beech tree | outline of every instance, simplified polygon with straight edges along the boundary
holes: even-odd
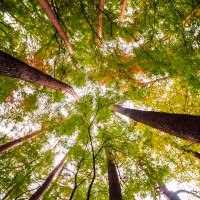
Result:
[[[122,200],[122,194],[120,185],[118,176],[116,168],[113,157],[112,152],[110,149],[107,153],[107,158],[108,172],[109,188],[109,199],[112,200]]]
[[[49,87],[53,89],[60,90],[64,91],[70,94],[75,98],[78,99],[78,95],[75,92],[72,87],[67,84],[63,83],[60,81],[53,78],[49,75],[45,74],[42,72],[36,69],[17,59],[11,56],[4,52],[0,51],[0,74],[6,76],[17,78],[33,83],[43,86]]]
[[[200,116],[196,116],[183,114],[177,114],[165,113],[149,111],[144,111],[126,108],[124,108],[120,106],[115,106],[114,111],[115,111],[124,115],[136,121],[160,130],[167,133],[171,134],[186,140],[199,144],[200,142],[200,134],[199,136],[200,128]]]
[[[9,146],[18,145],[3,152],[0,157],[0,199],[31,199],[35,191],[41,199],[98,199],[105,200],[109,199],[109,182],[115,179],[119,198],[124,200],[159,199],[167,195],[159,188],[159,183],[175,193],[180,198],[187,199],[191,198],[190,191],[197,194],[192,196],[194,200],[198,199],[200,186],[199,175],[199,161],[198,157],[200,150],[198,133],[194,135],[199,128],[199,117],[200,113],[199,76],[199,29],[199,3],[193,0],[167,1],[138,0],[132,1],[123,0],[119,1],[88,0],[69,1],[63,0],[49,1],[11,1],[5,0],[0,2],[0,145],[3,149]],[[149,122],[150,116],[140,115],[141,122],[127,120],[111,111],[114,105],[120,105],[124,108],[133,107],[137,110],[151,110],[155,112],[141,112],[150,114],[161,113],[154,121],[145,125],[144,120]],[[66,153],[66,163],[52,176],[58,161]],[[43,126],[48,128],[48,134],[41,134],[31,138],[32,131],[41,130]],[[176,122],[177,127],[172,119],[174,115],[186,118],[185,122]],[[106,158],[104,149],[109,149],[113,154],[110,160]],[[108,168],[112,168],[114,176],[108,176]],[[188,117],[197,121],[193,125],[188,121]],[[182,192],[186,185],[191,188],[186,192]],[[73,100],[66,92],[74,96],[78,101]],[[166,134],[161,131],[167,131],[171,134]],[[170,124],[165,118],[167,114]],[[186,129],[190,131],[184,134]]]
[[[47,0],[38,0],[39,3],[46,14],[50,20],[57,30],[59,34],[65,43],[68,50],[71,55],[73,52],[71,45],[67,36],[63,30],[60,24],[55,15],[51,9],[49,4]]]
[[[159,184],[159,187],[160,189],[166,197],[170,200],[181,200],[175,192],[169,191],[165,185]]]
[[[39,189],[37,189],[37,191],[28,199],[33,200],[38,200],[47,189],[53,180],[53,179],[58,171],[61,169],[64,164],[65,160],[66,160],[66,156],[64,156],[64,157],[59,163],[53,170],[49,175],[45,181]]]
[[[18,139],[16,139],[12,141],[2,145],[0,145],[0,154],[2,154],[2,153],[11,149],[22,144],[23,144],[23,142],[27,141],[39,135],[44,133],[45,132],[47,131],[45,130],[40,130],[35,132],[31,134],[30,134]]]

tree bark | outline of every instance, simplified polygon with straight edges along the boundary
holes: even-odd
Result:
[[[121,189],[119,181],[117,172],[116,167],[114,163],[114,161],[111,150],[107,153],[107,159],[108,173],[109,189],[109,200],[122,200],[122,196]]]
[[[61,169],[64,164],[66,157],[65,155],[64,157],[60,162],[53,170],[49,175],[45,181],[42,185],[29,199],[30,200],[36,200],[40,199],[42,195],[48,188],[52,182],[54,177],[55,177],[56,173]]]
[[[104,4],[104,0],[99,0],[99,4],[98,7],[99,11],[98,20],[98,35],[99,39],[102,39],[102,22],[103,16]]]
[[[182,22],[183,27],[185,27],[186,23],[189,21],[192,16],[196,11],[197,9],[200,5],[200,3],[197,3],[197,4],[194,8],[187,16]]]
[[[121,28],[123,23],[125,11],[127,3],[127,0],[123,0],[121,13],[120,16],[120,21],[119,19],[120,23]]]
[[[185,152],[190,154],[195,158],[196,158],[200,160],[200,153],[199,153],[195,151],[190,149],[186,149],[182,147],[180,148],[183,150],[184,154]]]
[[[41,86],[45,86],[53,89],[58,90],[64,91],[70,94],[77,100],[80,98],[78,96],[71,86],[60,81],[34,68],[21,61],[6,53],[0,50],[0,75],[16,78],[32,83],[34,83]]]
[[[171,191],[169,191],[167,187],[165,185],[159,184],[159,187],[160,189],[166,197],[170,200],[181,200],[175,192]]]
[[[144,111],[126,108],[116,105],[114,109],[114,111],[122,114],[136,121],[157,129],[175,136],[186,140],[195,143],[200,144],[200,116],[189,115],[185,114],[175,114],[159,112],[148,111]]]
[[[73,52],[71,45],[67,36],[61,26],[59,22],[51,8],[47,0],[38,0],[39,3],[42,8],[47,16],[54,26],[65,43],[68,50],[71,55]]]
[[[136,86],[138,86],[142,88],[143,87],[147,87],[145,86],[151,85],[158,82],[169,79],[171,77],[169,76],[165,76],[167,77],[160,78],[149,82],[145,82],[140,84],[136,84]]]
[[[4,153],[4,152],[9,150],[15,147],[20,145],[26,141],[31,139],[47,131],[45,130],[40,130],[35,132],[31,134],[30,134],[18,139],[12,141],[7,143],[0,146],[0,154]]]

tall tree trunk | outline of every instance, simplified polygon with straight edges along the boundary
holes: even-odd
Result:
[[[9,150],[15,147],[20,145],[26,141],[31,139],[47,131],[45,130],[40,130],[35,132],[31,134],[30,134],[18,139],[12,141],[2,145],[0,145],[0,154],[4,153],[4,152]]]
[[[117,172],[116,167],[114,163],[114,159],[112,153],[112,152],[110,149],[107,153],[107,157],[108,173],[109,189],[109,200],[122,200],[121,188],[120,185]]]
[[[21,61],[6,53],[0,50],[0,75],[16,78],[29,82],[34,83],[41,86],[45,86],[53,89],[58,90],[64,91],[70,94],[77,100],[80,98],[78,96],[71,86],[60,81],[34,68]]]
[[[71,55],[73,52],[71,45],[67,36],[61,26],[59,22],[51,8],[47,0],[38,0],[39,3],[42,8],[47,16],[48,16],[49,19],[52,23],[65,43],[68,50]]]
[[[158,82],[169,79],[170,77],[171,76],[167,76],[162,78],[160,78],[149,82],[139,83],[141,84],[136,84],[136,86],[143,87],[147,87],[145,86],[151,85]]]
[[[30,200],[36,200],[40,199],[42,195],[48,188],[51,183],[52,183],[53,179],[58,171],[61,169],[64,164],[65,160],[66,160],[66,156],[64,156],[64,157],[60,162],[53,170],[49,175],[45,181],[42,185],[29,199]]]
[[[170,200],[181,200],[175,192],[171,191],[170,192],[166,186],[159,183],[159,187],[160,189],[166,197]]]
[[[120,21],[119,19],[120,23],[121,28],[123,23],[125,11],[127,3],[127,0],[123,0],[121,13],[120,16]]]
[[[185,27],[186,23],[189,21],[192,16],[196,11],[197,9],[200,5],[199,1],[195,7],[194,7],[192,11],[190,11],[190,12],[187,16],[182,22],[183,27]]]
[[[191,153],[193,157],[199,159],[200,161],[200,153],[197,152],[189,149],[183,149],[184,152]]]
[[[196,116],[184,114],[175,114],[159,112],[148,111],[144,111],[126,108],[117,105],[113,110],[124,115],[136,121],[165,132],[194,143],[200,144],[200,116]]]
[[[195,158],[199,159],[200,161],[200,153],[196,152],[196,151],[189,149],[186,148],[186,147],[178,145],[179,144],[173,143],[172,142],[173,146],[174,146],[178,149],[184,153],[192,154],[190,155],[193,156]]]
[[[102,39],[102,22],[103,16],[104,4],[104,0],[99,0],[99,4],[98,7],[99,11],[98,20],[98,35],[99,39]]]

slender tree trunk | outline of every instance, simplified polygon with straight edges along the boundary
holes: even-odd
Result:
[[[200,3],[197,3],[197,4],[194,8],[187,16],[182,22],[183,28],[185,26],[188,21],[189,21],[192,16],[196,11],[197,9],[200,5]]]
[[[39,3],[42,8],[47,16],[54,26],[65,43],[68,50],[71,55],[73,52],[71,45],[67,36],[61,26],[59,22],[51,8],[47,0],[38,0]]]
[[[159,187],[160,189],[166,197],[170,200],[181,200],[175,192],[171,191],[169,191],[167,187],[165,185],[159,184]]]
[[[120,16],[120,21],[119,19],[120,23],[121,28],[123,23],[125,11],[127,3],[127,0],[123,0],[121,13]]]
[[[145,86],[151,85],[158,82],[169,79],[171,77],[169,76],[165,76],[167,77],[160,78],[149,82],[145,82],[140,84],[136,84],[136,86],[143,87],[147,87]]]
[[[119,181],[117,172],[116,167],[114,163],[113,154],[112,156],[112,152],[111,150],[107,153],[107,157],[108,173],[109,189],[109,200],[122,200],[122,196],[121,189]]]
[[[102,39],[102,22],[103,16],[104,4],[104,0],[99,0],[99,4],[98,7],[99,11],[98,20],[98,35],[99,39]]]
[[[200,116],[196,116],[184,114],[175,114],[159,112],[148,111],[144,111],[126,108],[124,108],[120,106],[115,106],[114,112],[115,111],[124,115],[136,121],[157,129],[175,136],[186,140],[195,143],[200,144]]]
[[[40,130],[35,132],[31,134],[30,134],[18,139],[12,141],[7,143],[0,146],[0,154],[4,153],[4,152],[9,150],[15,147],[20,145],[26,141],[31,139],[47,131],[45,130]]]
[[[34,83],[41,86],[45,86],[53,89],[58,90],[64,91],[70,94],[77,100],[80,98],[78,96],[71,86],[60,81],[34,68],[21,61],[6,53],[0,50],[0,75],[16,78],[29,82]]]
[[[45,181],[42,185],[29,199],[30,200],[36,200],[40,199],[42,195],[48,188],[52,182],[54,177],[55,177],[56,174],[62,167],[63,166],[66,159],[66,156],[64,156],[64,157],[60,162],[53,170],[49,175]]]

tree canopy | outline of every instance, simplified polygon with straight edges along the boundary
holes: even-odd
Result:
[[[0,138],[0,199],[88,199],[113,200],[115,183],[119,199],[128,200],[153,199],[165,199],[164,196],[173,199],[200,199],[200,148],[198,144],[192,143],[189,134],[184,139],[160,131],[144,124],[127,118],[115,112],[116,105],[137,110],[175,114],[200,117],[200,3],[196,0],[133,0],[110,1],[98,0],[43,0],[1,0],[0,5]],[[194,123],[192,128],[197,129],[200,125]],[[34,75],[37,71],[37,80],[34,81]],[[59,85],[51,86],[51,81]]]

